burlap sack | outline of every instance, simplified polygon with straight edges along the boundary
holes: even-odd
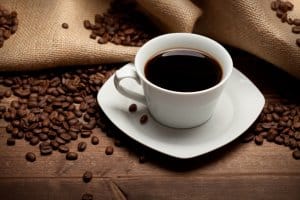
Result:
[[[93,20],[94,14],[104,12],[109,5],[110,1],[106,0],[8,0],[0,0],[0,3],[9,9],[18,11],[20,23],[17,33],[4,43],[4,47],[0,49],[0,70],[23,70],[89,64],[109,63],[132,60],[138,48],[132,47],[119,46],[112,44],[99,45],[93,40],[89,39],[90,32],[82,27],[82,21],[86,19]],[[242,0],[238,1],[232,0],[195,0],[194,4],[188,0],[137,0],[144,12],[165,32],[194,32],[207,35],[223,43],[235,46],[250,52],[280,67],[300,79],[300,48],[295,45],[297,35],[291,33],[289,25],[281,23],[270,8],[270,0]],[[291,15],[300,18],[300,0],[293,0],[295,7]],[[60,27],[63,22],[67,22],[71,26],[67,30]],[[201,16],[201,9],[205,13]]]

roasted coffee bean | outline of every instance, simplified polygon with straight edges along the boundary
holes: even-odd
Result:
[[[148,119],[148,116],[145,114],[141,116],[140,119],[140,124],[143,124],[147,123]]]
[[[68,152],[66,155],[66,159],[69,160],[77,160],[78,156],[79,155],[75,152]]]
[[[58,149],[60,144],[56,141],[54,140],[53,139],[50,143],[51,147],[52,145],[53,150],[57,150]]]
[[[60,135],[60,139],[61,137],[64,141],[69,142],[70,142],[72,138],[69,134],[65,133],[63,133]]]
[[[105,154],[108,155],[112,155],[114,151],[113,147],[111,146],[107,146],[105,150]]]
[[[30,144],[32,145],[36,145],[40,142],[38,137],[35,136],[30,139]]]
[[[256,136],[255,137],[255,143],[258,145],[262,145],[263,143],[264,138],[262,136],[258,135]]]
[[[297,143],[295,139],[294,138],[290,138],[289,141],[289,145],[290,149],[295,149],[297,147]]]
[[[295,160],[296,158],[297,160],[300,159],[300,150],[296,150],[292,152],[294,153],[292,154]]]
[[[66,141],[59,137],[56,137],[55,141],[59,143],[61,145],[67,144],[66,143]]]
[[[65,153],[69,152],[69,148],[68,147],[64,145],[60,145],[58,148],[59,152],[64,153]]]
[[[32,162],[34,162],[36,159],[36,155],[34,153],[30,152],[26,153],[25,157],[27,161]]]
[[[52,154],[53,149],[52,148],[49,144],[48,146],[44,146],[40,148],[40,151],[41,155],[47,155]]]
[[[91,141],[92,144],[95,145],[99,144],[99,138],[95,136],[92,136]]]
[[[87,149],[87,143],[85,142],[81,142],[79,143],[78,144],[78,148],[77,146],[78,151],[82,152],[85,151],[86,147]]]
[[[91,136],[92,132],[93,131],[82,131],[81,134],[82,139],[83,138],[87,138]]]
[[[66,23],[62,23],[62,28],[67,29],[69,28],[69,25]]]
[[[283,144],[284,140],[282,137],[278,136],[276,136],[274,142],[275,140],[275,143],[280,145]]]
[[[91,171],[86,171],[83,175],[83,177],[82,178],[85,183],[87,183],[91,181],[93,177],[93,175]]]
[[[90,130],[94,129],[96,127],[96,123],[97,124],[95,119],[93,118],[94,119],[90,119],[90,120],[87,124],[83,124],[83,129]]]
[[[48,140],[48,135],[43,133],[39,133],[41,134],[38,134],[38,137],[40,141],[44,141]],[[36,129],[35,128],[35,130],[36,130]]]
[[[300,26],[296,26],[292,27],[292,32],[298,34],[300,33]]]
[[[13,138],[8,138],[7,141],[7,145],[10,146],[16,145],[15,144],[15,139]]]
[[[28,142],[29,141],[34,137],[34,134],[31,132],[26,132],[25,134],[25,138]]]
[[[81,200],[93,200],[93,195],[88,193],[84,193],[81,198]]]
[[[137,110],[137,105],[135,104],[131,104],[128,109],[130,113],[131,112],[136,112]]]
[[[77,140],[78,138],[78,134],[75,132],[69,132],[69,136],[70,135],[72,140]]]
[[[89,114],[88,115],[87,113],[83,115],[83,118],[85,122],[89,122],[91,118]]]
[[[40,150],[41,149],[47,146],[50,146],[50,143],[45,141],[43,143],[42,141],[39,145]]]

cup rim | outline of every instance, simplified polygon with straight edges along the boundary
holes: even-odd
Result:
[[[229,78],[232,73],[233,67],[233,63],[232,58],[228,51],[218,42],[212,39],[202,35],[191,33],[170,33],[166,34],[163,34],[153,38],[145,43],[138,51],[135,57],[134,63],[137,73],[142,80],[147,84],[156,89],[167,93],[169,94],[184,95],[192,95],[199,94],[208,93],[222,86]],[[158,39],[172,37],[172,36],[187,37],[197,37],[208,41],[213,43],[225,53],[226,59],[228,59],[230,67],[229,66],[228,72],[217,84],[209,88],[202,90],[190,92],[173,91],[173,90],[166,89],[156,85],[148,80],[140,70],[140,69],[136,67],[137,60],[138,56],[144,47],[151,45],[152,41]],[[153,56],[156,54],[152,55]]]

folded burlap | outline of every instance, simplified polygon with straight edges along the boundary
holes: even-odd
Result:
[[[108,8],[110,1],[106,0],[70,0],[66,1],[56,0],[47,1],[43,0],[0,0],[0,4],[11,10],[17,10],[20,23],[18,30],[12,37],[5,41],[3,48],[0,48],[0,70],[31,70],[61,66],[68,66],[89,64],[109,63],[132,60],[139,47],[132,47],[110,44],[99,45],[95,40],[89,39],[90,31],[83,28],[83,20],[88,19],[93,21],[95,13],[102,13]],[[300,48],[296,46],[295,41],[299,35],[291,33],[291,26],[281,22],[270,8],[271,0],[260,1],[244,0],[237,1],[231,0],[198,0],[193,3],[188,0],[136,0],[147,16],[162,30],[166,32],[193,32],[206,35],[223,43],[237,47],[250,52],[272,63],[300,79]],[[292,1],[295,6],[290,15],[300,18],[300,2],[296,0]],[[69,23],[69,29],[62,29],[61,24],[65,22]]]

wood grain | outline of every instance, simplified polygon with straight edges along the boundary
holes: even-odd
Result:
[[[106,145],[114,145],[114,139],[108,136],[97,128],[94,132],[100,139],[100,145],[90,145],[90,138],[81,139],[70,144],[70,149],[76,151],[78,141],[85,141],[89,143],[87,150],[79,153],[79,158],[75,161],[67,161],[64,154],[55,152],[50,156],[40,156],[37,147],[33,147],[23,140],[17,140],[16,146],[6,146],[7,135],[5,131],[6,122],[0,118],[0,199],[30,199],[49,200],[60,199],[67,200],[80,199],[82,194],[86,192],[92,193],[96,199],[296,199],[300,199],[300,161],[292,158],[292,151],[286,147],[266,142],[261,146],[250,143],[244,144],[238,139],[222,148],[194,159],[180,160],[163,155],[134,142],[125,136],[121,135],[127,141],[124,147],[115,147],[114,155],[108,156],[104,153]],[[299,81],[290,76],[273,66],[255,57],[236,49],[228,48],[233,57],[235,66],[252,80],[263,93],[268,102],[300,102]],[[94,176],[91,182],[87,184],[80,179],[86,170],[92,171]],[[29,151],[37,153],[37,159],[34,163],[30,163],[25,160],[25,154]],[[139,164],[138,158],[140,154],[146,155],[147,163]],[[12,99],[3,99],[0,104],[8,104]]]

